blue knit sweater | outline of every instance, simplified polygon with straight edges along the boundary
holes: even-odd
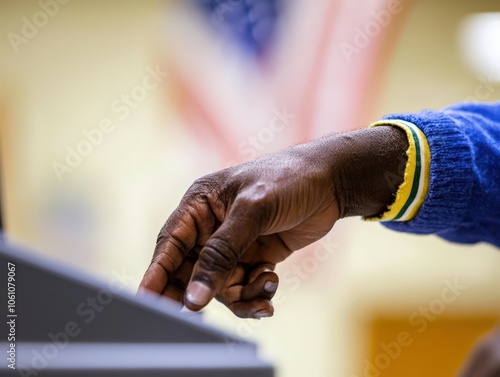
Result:
[[[462,103],[437,111],[426,111],[410,114],[393,114],[383,119],[402,119],[417,125],[425,134],[429,145],[431,157],[429,191],[416,217],[407,222],[382,222],[386,227],[399,231],[422,234],[436,234],[450,241],[462,243],[474,243],[484,241],[500,247],[500,102],[493,103]]]

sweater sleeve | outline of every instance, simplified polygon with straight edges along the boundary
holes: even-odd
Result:
[[[392,218],[388,222],[386,217],[381,216],[382,224],[391,229],[398,231],[421,234],[435,234],[450,241],[462,243],[475,243],[484,241],[500,247],[500,102],[493,103],[462,103],[437,111],[426,111],[408,114],[396,114],[385,117],[375,125],[385,124],[409,126],[414,125],[424,133],[430,156],[430,167],[426,177],[421,178],[426,182],[426,192],[417,211],[409,217],[402,219]],[[395,201],[389,208],[398,206],[399,194],[404,185],[411,185],[405,172],[405,180],[398,191]]]

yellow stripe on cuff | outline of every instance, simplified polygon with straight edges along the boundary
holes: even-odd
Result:
[[[388,206],[387,210],[379,216],[367,220],[390,221],[407,221],[415,217],[425,199],[428,189],[429,181],[430,159],[430,153],[427,141],[425,135],[418,127],[411,123],[403,120],[394,119],[392,120],[384,120],[373,123],[370,127],[383,126],[389,125],[398,127],[404,130],[408,138],[409,147],[406,153],[408,158],[404,174],[404,181],[399,187],[396,194],[394,202]]]

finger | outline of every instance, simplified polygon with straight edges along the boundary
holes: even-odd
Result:
[[[140,284],[140,288],[150,290],[157,293],[162,293],[167,285],[169,279],[179,267],[185,257],[201,238],[208,238],[207,234],[211,234],[216,227],[217,219],[207,203],[199,200],[191,200],[187,199],[182,201],[180,205],[169,218],[161,230],[158,237],[152,261],[143,278]]]
[[[227,279],[223,287],[218,293],[215,297],[221,303],[228,307],[233,303],[241,300],[241,292],[246,279],[246,273],[245,269],[242,265],[238,264],[234,269],[229,279]]]
[[[275,267],[275,264],[269,263],[262,263],[254,267],[252,267],[248,274],[247,284],[251,283],[257,279],[262,273],[266,272],[270,272],[274,271]]]
[[[238,264],[223,288],[219,292],[217,296],[218,301],[228,306],[238,301],[249,301],[258,298],[265,298],[269,300],[273,297],[277,289],[279,280],[278,276],[272,271],[275,265],[269,264],[262,264],[248,272],[242,265]]]
[[[270,300],[257,293],[257,297],[253,297],[248,301],[242,301],[242,292],[244,288],[243,283],[245,279],[246,272],[242,265],[238,265],[224,287],[215,298],[222,303],[237,316],[241,318],[256,318],[258,319],[272,316],[274,312],[273,306]],[[257,280],[255,282],[259,284]]]
[[[258,319],[270,317],[274,315],[274,309],[273,305],[271,301],[263,298],[250,301],[240,301],[232,303],[228,307],[234,314],[241,318],[251,318]]]
[[[159,234],[152,261],[141,282],[140,287],[158,293],[162,293],[167,283],[169,278],[180,265],[184,257],[195,244],[197,235],[196,231],[196,227],[190,213],[178,208],[167,221]]]
[[[169,279],[163,292],[162,291],[162,295],[169,298],[179,302],[183,304],[183,299],[184,293],[192,273],[193,268],[199,254],[193,249],[188,254],[181,263],[177,270],[173,274]]]
[[[279,279],[277,274],[271,271],[266,271],[257,276],[254,281],[243,287],[241,293],[241,301],[249,301],[260,298],[264,298],[270,301],[275,294],[277,290],[279,282]]]
[[[222,290],[216,298],[230,309],[237,316],[243,318],[259,318],[272,317],[274,310],[271,300],[276,292],[278,285],[278,277],[274,272],[266,271],[257,276],[254,281],[245,286],[240,284],[236,284]],[[230,280],[233,279],[234,273]]]
[[[255,241],[261,230],[262,218],[266,212],[264,207],[257,201],[251,198],[240,196],[235,201],[225,220],[204,246],[194,267],[192,276],[187,288],[184,300],[185,305],[191,310],[198,310],[205,306],[223,287],[225,282],[231,275],[241,256],[251,243]]]

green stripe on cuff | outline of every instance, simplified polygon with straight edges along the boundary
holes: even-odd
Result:
[[[416,165],[414,177],[410,194],[406,202],[398,214],[394,217],[393,221],[400,220],[410,206],[415,200],[419,189],[421,174],[422,165],[422,161],[420,141],[417,134],[412,127],[407,126],[410,130],[413,137],[415,143],[416,155]]]

